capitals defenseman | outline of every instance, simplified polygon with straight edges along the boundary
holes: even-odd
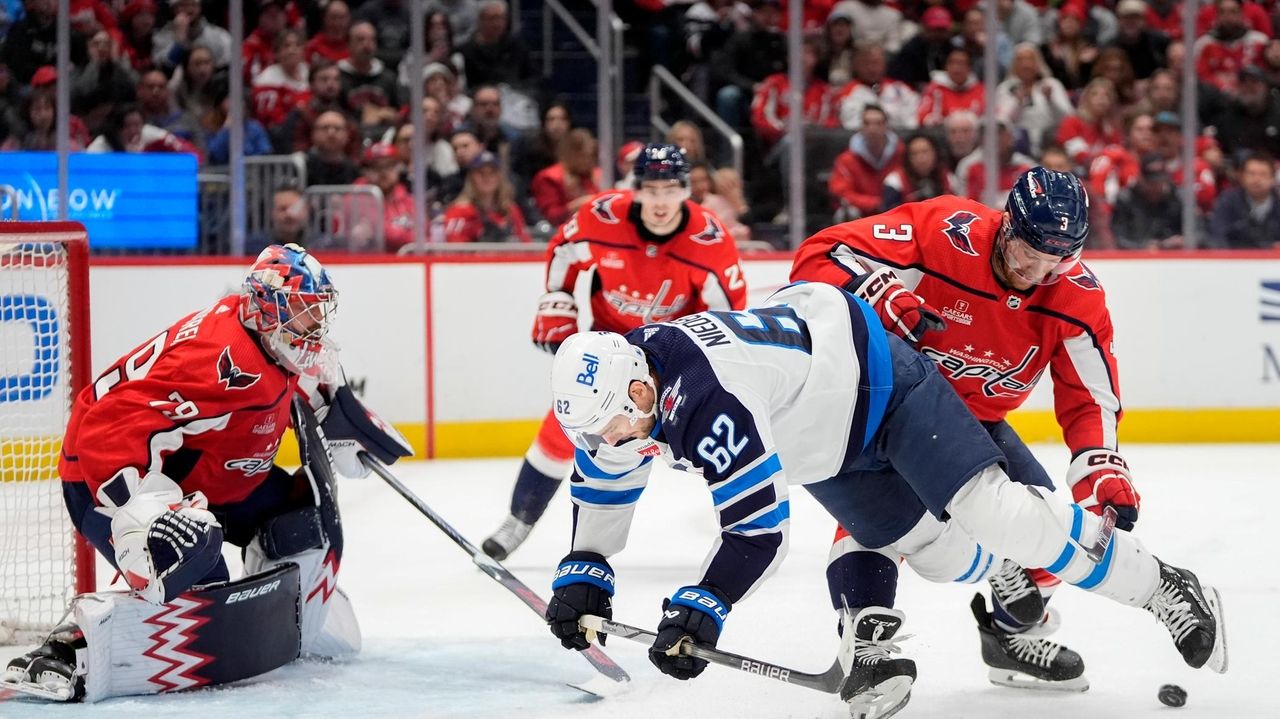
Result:
[[[1009,480],[1000,448],[929,361],[896,336],[886,333],[872,307],[837,287],[820,283],[800,283],[776,292],[764,306],[741,312],[707,312],[618,334],[597,331],[568,338],[555,357],[551,379],[555,416],[576,446],[571,495],[575,505],[571,548],[556,572],[546,619],[566,649],[586,649],[589,641],[578,620],[584,615],[610,617],[615,574],[609,559],[624,548],[634,511],[657,456],[707,482],[721,530],[698,574],[664,601],[649,658],[663,672],[682,680],[699,676],[707,662],[670,649],[685,641],[714,647],[732,610],[776,568],[787,550],[791,486],[800,484],[841,524],[854,527],[872,513],[911,523],[917,502],[963,530],[970,558],[978,546],[1032,568],[1056,563],[1062,580],[1151,613],[1166,626],[1187,665],[1225,670],[1226,655],[1218,594],[1189,571],[1160,562],[1129,531],[1108,532],[1102,519],[1048,491],[1032,491]],[[897,624],[867,612],[846,619],[844,660],[849,677],[841,691],[856,716],[888,716],[905,701],[915,669],[889,657]],[[868,468],[890,465],[906,483],[910,497],[867,493]]]
[[[591,328],[623,333],[645,323],[667,320],[705,310],[727,310],[744,308],[747,289],[736,244],[716,215],[690,200],[689,178],[690,166],[681,150],[671,144],[649,144],[642,149],[634,164],[634,189],[604,192],[584,204],[553,238],[547,252],[546,293],[539,298],[531,340],[550,353],[579,329],[579,311],[573,293],[580,282],[589,287]],[[489,556],[502,560],[523,542],[572,466],[573,448],[549,411],[525,457],[514,486],[508,519],[481,545]]]
[[[337,305],[337,292],[320,262],[298,245],[268,246],[255,261],[241,290],[181,319],[113,364],[76,397],[58,465],[66,507],[75,526],[119,572],[132,590],[89,593],[73,599],[69,623],[58,626],[40,648],[7,663],[0,687],[49,699],[96,701],[114,696],[155,693],[228,682],[265,673],[304,654],[332,657],[359,651],[360,631],[347,598],[336,584],[344,539],[331,484],[334,466],[349,477],[367,474],[356,453],[363,449],[387,462],[412,453],[405,442],[364,408],[345,383],[334,345],[326,339]],[[290,473],[273,463],[283,434],[292,422],[307,453],[304,468]],[[222,552],[224,543],[243,548],[244,576],[232,582]],[[302,392],[311,403],[293,401]]]
[[[1023,403],[1047,368],[1053,379],[1056,415],[1073,458],[1065,474],[1075,501],[1097,515],[1108,505],[1118,511],[1117,526],[1129,531],[1138,517],[1139,498],[1116,440],[1121,411],[1116,360],[1112,352],[1112,325],[1100,282],[1079,259],[1088,233],[1088,197],[1076,176],[1035,167],[1017,179],[1002,212],[953,195],[905,205],[880,215],[834,226],[812,236],[798,250],[791,279],[824,282],[845,288],[873,306],[887,329],[910,342],[933,361],[1004,454],[1006,471],[1014,482],[1053,489],[1053,481],[1004,418]],[[835,609],[877,607],[901,621],[893,606],[900,554],[923,576],[936,582],[990,580],[994,612],[988,613],[980,596],[972,603],[991,680],[1003,685],[1070,690],[1087,689],[1082,658],[1074,651],[1043,638],[1057,623],[1043,606],[1058,583],[1059,562],[1028,572],[1010,562],[993,562],[989,551],[963,556],[963,540],[945,552],[946,536],[955,532],[914,500],[908,483],[890,466],[869,476],[881,492],[906,498],[911,510],[892,517],[869,516],[855,526],[839,527],[827,571]],[[923,539],[933,539],[931,553],[915,551]]]

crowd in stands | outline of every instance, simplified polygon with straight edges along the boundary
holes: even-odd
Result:
[[[823,222],[855,218],[947,193],[1002,202],[1015,176],[1035,163],[1077,173],[1091,190],[1094,248],[1153,249],[1183,247],[1181,180],[1190,171],[1201,247],[1268,248],[1280,243],[1276,160],[1280,149],[1280,1],[1213,0],[1201,4],[1194,37],[1183,37],[1182,4],[1168,0],[996,0],[1000,30],[989,38],[979,0],[807,0],[804,4],[802,121],[806,128],[806,154]],[[564,221],[602,185],[596,138],[549,92],[504,0],[427,0],[424,62],[415,68],[408,60],[410,0],[245,0],[245,40],[236,45],[227,30],[227,0],[71,0],[71,147],[92,152],[188,152],[210,167],[228,163],[232,103],[245,103],[244,150],[248,156],[302,153],[308,186],[374,185],[384,196],[386,247],[396,250],[413,238],[412,111],[422,113],[432,239],[443,241],[528,241]],[[668,137],[694,161],[692,196],[719,214],[736,238],[748,239],[754,226],[784,220],[790,102],[785,2],[774,0],[616,0],[614,6],[630,25],[626,40],[641,64],[668,66],[749,141],[745,177],[731,169],[695,123],[677,116]],[[55,0],[0,0],[0,150],[55,149]],[[271,206],[280,237],[297,235],[302,187],[282,187]],[[983,155],[980,128],[990,102],[998,124],[999,156]],[[1199,93],[1195,117],[1180,115],[1183,67],[1194,73]],[[245,98],[230,97],[229,64],[238,50],[243,61]],[[616,175],[624,186],[637,146],[629,142],[618,151]],[[1182,167],[1182,126],[1196,130],[1195,163]],[[981,76],[987,52],[993,53],[1000,77],[991,97]],[[422,107],[410,108],[412,82],[423,83]],[[994,194],[985,187],[988,162],[996,163]]]

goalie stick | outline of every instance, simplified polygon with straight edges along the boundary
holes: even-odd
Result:
[[[376,458],[361,451],[360,456],[361,461],[434,524],[467,553],[478,568],[518,597],[541,618],[545,618],[548,603],[495,560],[484,554],[392,474],[388,468]],[[599,673],[616,683],[625,684],[630,681],[630,676],[598,647],[592,646],[580,653]],[[588,693],[602,696],[615,687],[589,681],[572,686]]]
[[[700,646],[686,640],[675,647],[682,654],[741,671],[831,694],[839,694],[846,675],[839,655],[828,670],[818,674],[808,673],[717,649]],[[584,615],[580,620],[580,625],[584,630],[593,631],[651,645],[656,638],[656,633],[593,615]],[[841,653],[852,651],[853,641],[842,641]],[[852,637],[852,632],[846,632],[846,636]]]

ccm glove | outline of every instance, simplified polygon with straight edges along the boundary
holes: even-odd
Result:
[[[1127,464],[1116,452],[1104,449],[1089,449],[1083,451],[1072,460],[1068,470],[1067,481],[1072,490],[1074,501],[1082,507],[1101,516],[1104,507],[1111,506],[1117,513],[1116,527],[1131,532],[1139,516],[1140,496],[1133,485]]]
[[[883,267],[858,277],[846,284],[846,289],[869,304],[878,314],[885,328],[913,345],[918,344],[923,334],[929,331],[942,331],[947,325],[938,312],[917,295],[907,289],[895,272],[890,267]]]
[[[611,600],[614,593],[614,580],[613,571],[604,557],[596,552],[574,551],[565,556],[556,572],[552,585],[553,596],[547,607],[546,619],[551,631],[566,649],[585,650],[591,645],[583,629],[579,625],[579,619],[584,615],[593,615],[612,620]],[[598,636],[601,644],[605,643],[606,636],[602,634]]]
[[[663,600],[663,618],[658,625],[656,638],[649,652],[650,661],[663,673],[680,680],[686,680],[699,676],[707,665],[707,661],[678,653],[680,645],[687,640],[706,647],[715,647],[731,605],[709,588],[695,585],[679,588],[671,598]]]
[[[554,354],[565,340],[577,331],[578,310],[573,296],[563,291],[547,292],[539,298],[532,333],[532,340],[534,344],[545,351]]]

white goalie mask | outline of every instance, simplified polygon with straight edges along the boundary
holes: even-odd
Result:
[[[633,424],[641,418],[654,416],[654,410],[641,411],[629,395],[631,381],[640,381],[653,388],[648,363],[642,350],[628,343],[622,335],[610,332],[589,332],[572,335],[562,344],[553,361],[551,382],[554,414],[566,434],[576,447],[590,452],[596,450],[603,441],[601,435],[606,425],[618,415],[628,417]]]

